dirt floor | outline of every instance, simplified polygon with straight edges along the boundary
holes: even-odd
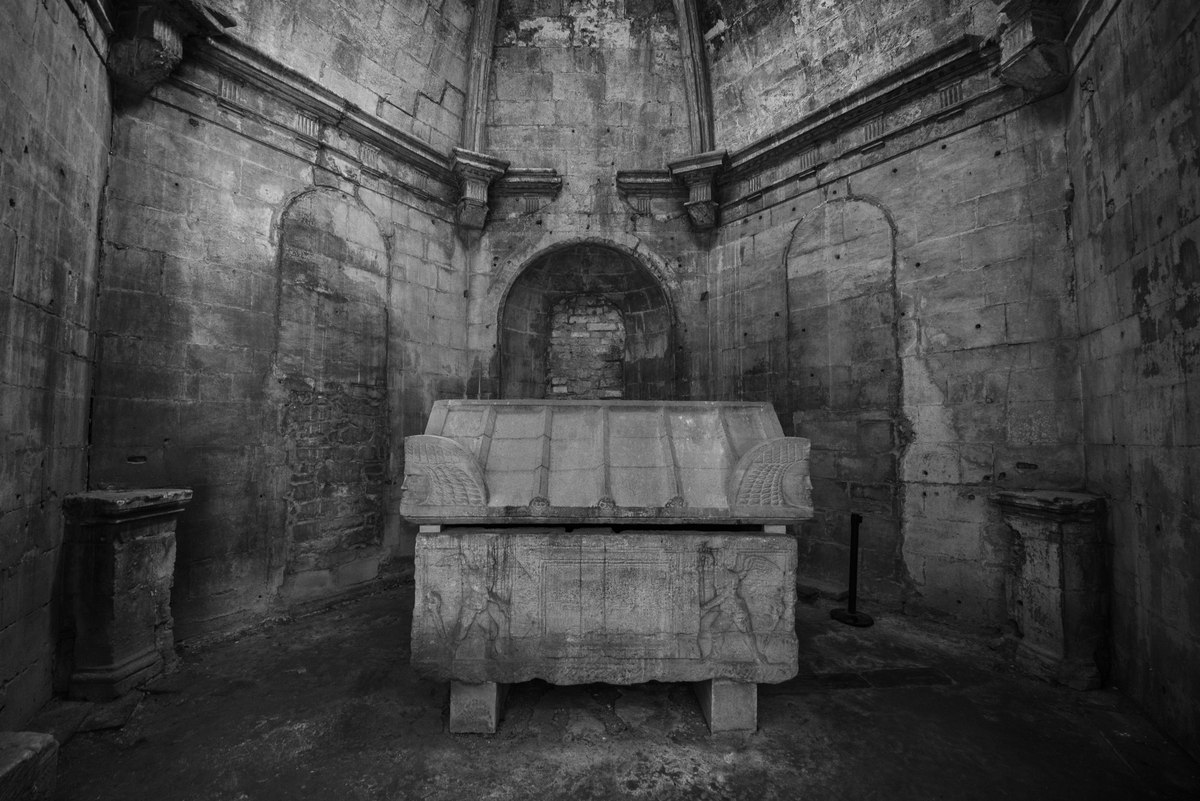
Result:
[[[797,604],[801,674],[784,685],[760,686],[758,733],[711,736],[688,684],[552,686],[538,681],[513,686],[504,717],[496,735],[448,734],[446,727],[448,686],[416,677],[407,661],[413,585],[401,584],[319,613],[185,653],[180,668],[128,702],[102,706],[57,704],[42,719],[66,741],[59,758],[58,798],[66,800],[411,799],[483,801],[497,799],[933,799],[1200,799],[1200,766],[1166,740],[1115,691],[1077,692],[1022,677],[1010,668],[999,651],[904,617],[880,617],[872,628],[855,629],[830,621],[826,604]]]

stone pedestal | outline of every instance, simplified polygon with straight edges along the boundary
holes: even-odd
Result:
[[[1018,662],[1028,672],[1080,690],[1099,688],[1102,678],[1096,658],[1105,646],[1107,627],[1107,578],[1102,539],[1102,499],[1092,495],[1047,491],[1001,493],[993,498],[1014,535],[1008,578],[1008,610],[1019,629]]]
[[[782,682],[797,674],[798,656],[794,622],[796,544],[784,533],[680,530],[615,531],[601,526],[572,531],[562,527],[463,527],[424,527],[416,545],[416,606],[413,625],[412,664],[422,675],[451,682],[451,731],[494,731],[499,715],[499,685],[539,678],[558,685],[597,682],[630,684],[653,681],[704,682],[705,712],[714,731],[753,729],[756,722],[756,682]]]
[[[174,661],[173,619],[169,608],[175,557],[175,528],[178,515],[193,495],[190,489],[143,490],[90,492],[68,497],[63,502],[67,517],[65,597],[74,632],[73,665],[69,689],[71,697],[95,701],[108,701],[118,697],[161,672]]]

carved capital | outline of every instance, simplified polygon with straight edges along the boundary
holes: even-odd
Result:
[[[718,203],[715,198],[715,187],[716,177],[724,166],[726,159],[726,151],[720,150],[695,155],[672,162],[668,165],[671,174],[675,179],[683,182],[688,190],[688,198],[685,205],[694,228],[698,230],[708,230],[715,226]]]
[[[488,190],[493,181],[503,175],[509,166],[509,162],[489,155],[455,147],[453,151],[452,170],[460,185],[460,197],[456,210],[456,221],[461,230],[466,232],[483,230],[488,212]]]
[[[1007,23],[1001,34],[1001,62],[998,75],[1002,82],[1022,88],[1039,95],[1053,94],[1063,89],[1068,81],[1070,70],[1068,51],[1064,41],[1065,27],[1060,0],[1008,0],[1001,5],[1001,10],[1007,19]]]

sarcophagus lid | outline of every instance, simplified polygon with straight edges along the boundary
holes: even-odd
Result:
[[[411,521],[439,523],[617,523],[635,520],[663,525],[784,523],[812,517],[808,439],[785,436],[773,409],[769,403],[709,402],[482,400],[443,400],[435,403],[424,434],[406,437],[401,513]]]

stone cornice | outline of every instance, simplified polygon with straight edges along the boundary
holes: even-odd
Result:
[[[492,184],[492,194],[505,197],[523,196],[528,197],[543,197],[553,200],[560,192],[564,181],[554,168],[518,168],[510,167],[504,175]]]
[[[776,132],[732,153],[721,180],[722,186],[741,180],[828,140],[839,139],[845,149],[862,149],[886,138],[895,131],[887,126],[886,115],[922,97],[941,94],[942,90],[969,75],[980,73],[996,65],[999,54],[996,44],[970,36],[964,36],[947,46],[906,66]],[[940,97],[939,107],[930,116],[941,116],[954,112],[963,101],[962,95],[952,91]],[[859,129],[857,137],[845,137],[844,133]]]
[[[739,220],[818,185],[843,177],[899,154],[919,148],[1025,105],[1034,99],[1025,90],[1003,84],[996,74],[1001,52],[998,43],[965,36],[954,43],[732,154],[718,181],[722,225]]]
[[[616,185],[619,196],[634,212],[644,215],[654,214],[655,201],[668,201],[670,208],[659,210],[670,213],[682,208],[683,203],[688,197],[688,189],[676,181],[669,170],[623,170],[616,173]]]
[[[359,107],[310,79],[242,43],[229,39],[221,40],[207,39],[190,49],[189,58],[212,68],[224,76],[262,90],[278,100],[291,105],[315,123],[336,127],[344,133],[442,182],[454,183],[449,156],[415,137],[364,111]]]

